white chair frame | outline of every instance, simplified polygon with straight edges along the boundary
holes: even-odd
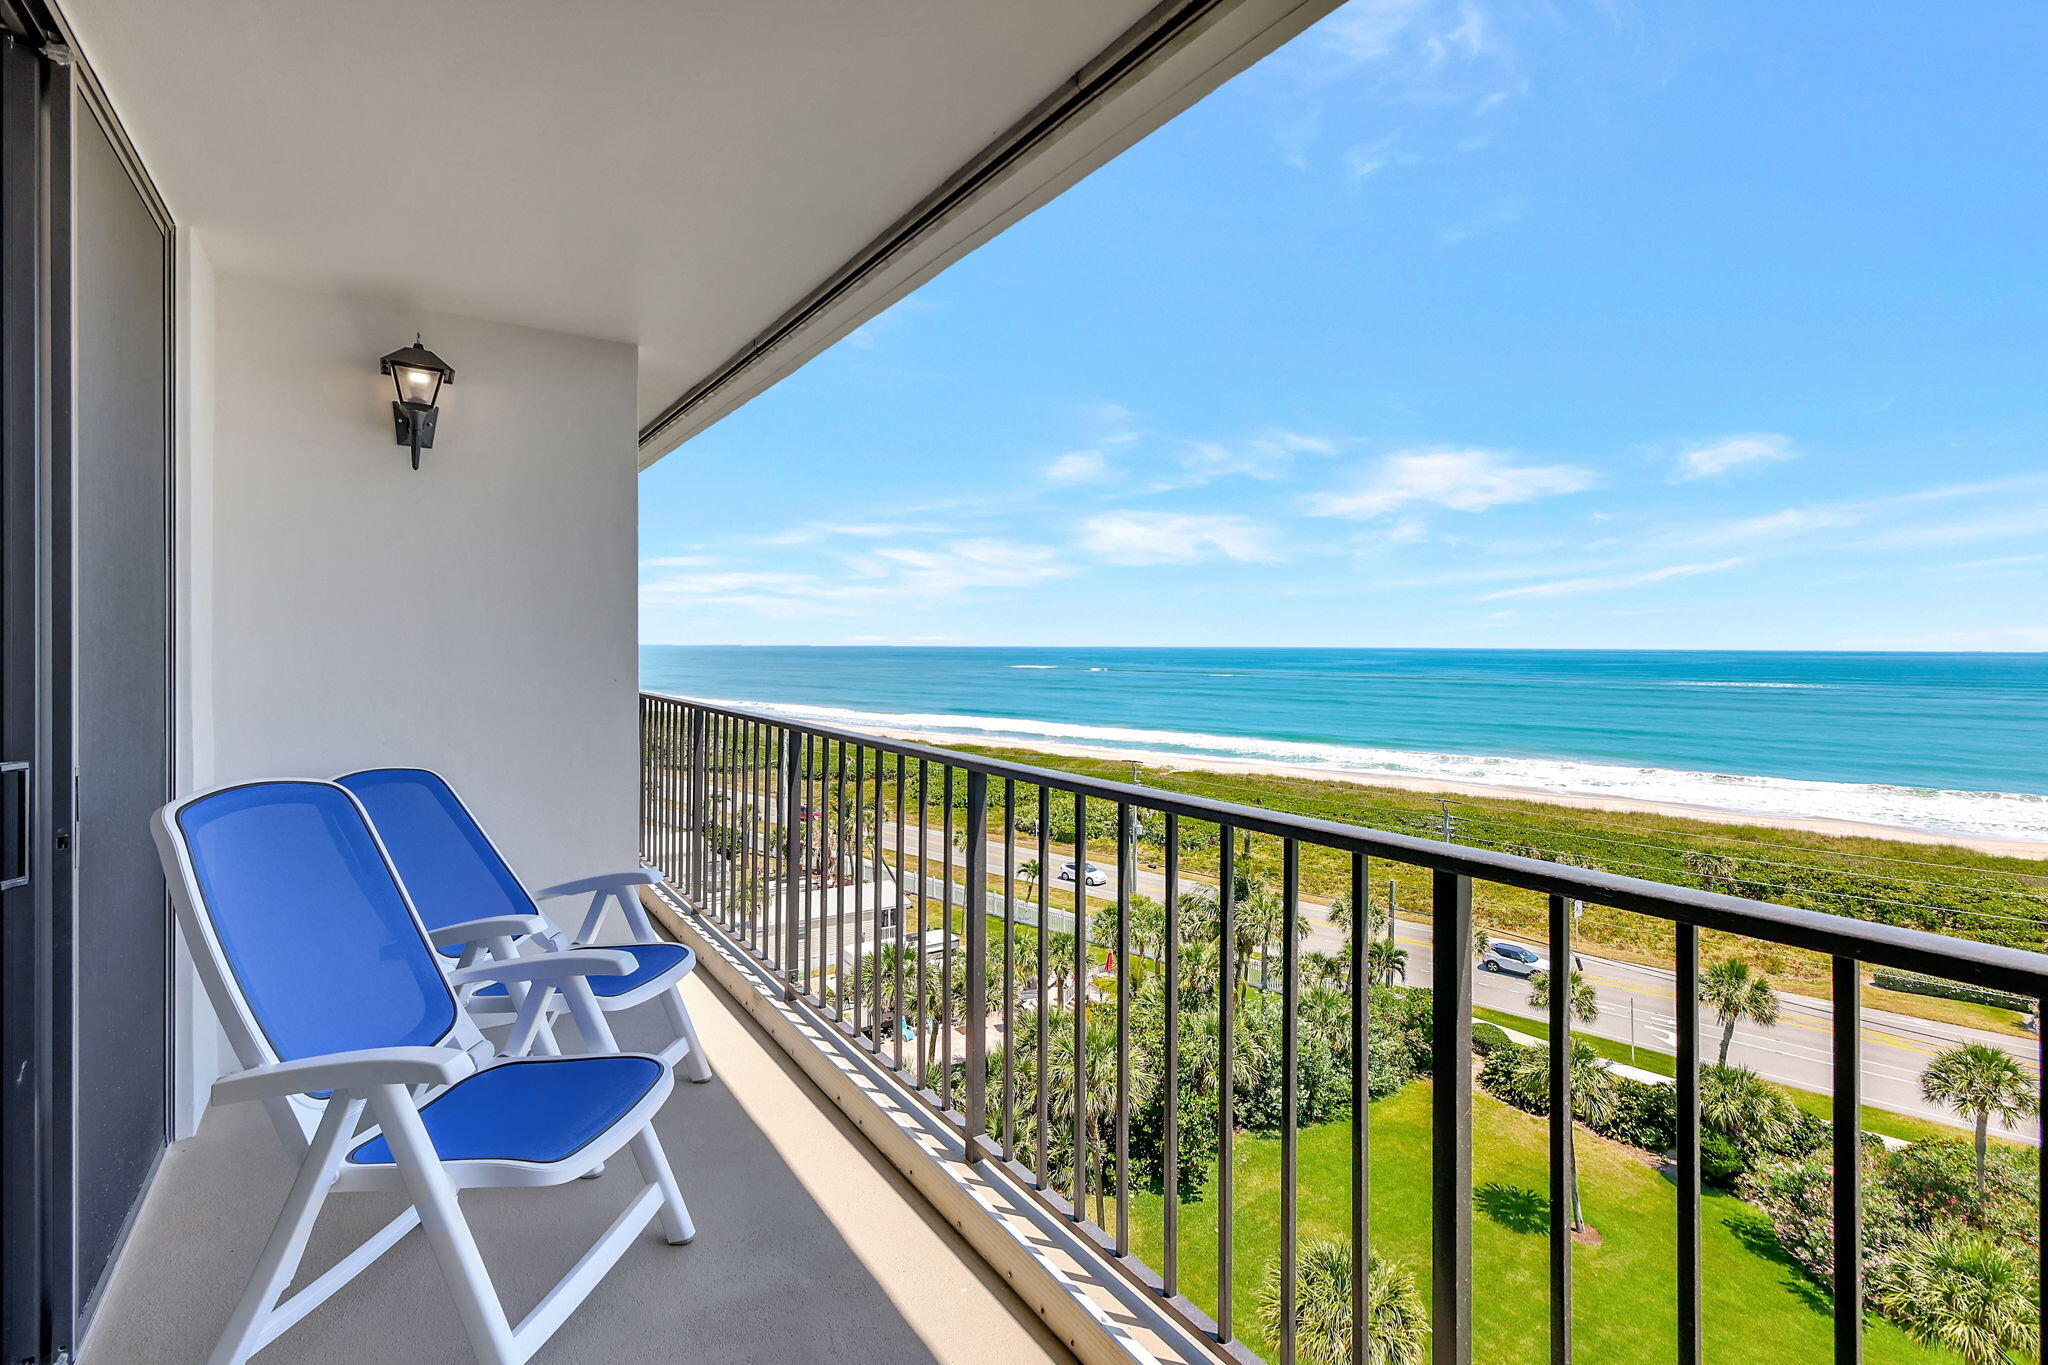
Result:
[[[638,894],[638,887],[662,884],[662,873],[643,867],[573,880],[526,893],[535,905],[535,914],[499,916],[453,924],[429,933],[436,947],[463,947],[458,966],[513,959],[528,941],[546,952],[601,946],[594,943],[610,905],[616,903],[636,943],[667,942],[657,933]],[[714,1075],[678,985],[656,979],[622,994],[594,997],[598,1008],[607,1013],[622,1012],[658,998],[675,1038],[656,1053],[693,1083],[707,1083]],[[536,1028],[527,1032],[521,987],[507,985],[505,997],[477,997],[474,986],[460,993],[465,1005],[481,1026],[515,1025],[503,1051],[522,1055],[530,1049],[544,1055],[559,1055],[560,1048],[552,1029],[554,1018],[567,1004],[567,998],[551,1002]],[[547,901],[590,895],[577,933],[571,938],[541,907]],[[461,805],[497,858],[525,888],[512,863],[446,776],[432,769],[420,768],[442,782]],[[585,1033],[586,1050],[612,1049]]]
[[[651,1120],[673,1090],[672,1069],[659,1057],[660,1078],[634,1106],[584,1147],[553,1163],[497,1159],[443,1160],[437,1153],[419,1110],[448,1087],[491,1066],[527,1064],[514,1057],[499,1058],[458,1000],[449,1032],[434,1046],[389,1047],[285,1061],[272,1049],[227,964],[176,817],[186,805],[247,784],[236,782],[178,799],[159,810],[151,821],[180,930],[242,1068],[214,1083],[212,1103],[264,1102],[286,1145],[304,1158],[273,1231],[208,1365],[240,1365],[334,1295],[416,1227],[423,1228],[480,1365],[523,1365],[571,1315],[656,1217],[671,1246],[691,1242],[696,1231]],[[595,1173],[622,1148],[629,1148],[645,1184],[604,1233],[518,1325],[507,1317],[458,1200],[463,1189],[559,1186]],[[445,972],[451,993],[492,980],[525,992],[515,1028],[535,1029],[558,993],[591,1047],[617,1052],[585,977],[633,970],[634,960],[624,952],[590,949],[478,962]],[[284,1296],[302,1261],[318,1214],[330,1194],[374,1190],[404,1192],[412,1201],[407,1209],[298,1292]],[[355,804],[426,945],[427,933],[366,813],[344,787],[318,779],[287,779],[335,789]],[[391,1163],[351,1164],[345,1158],[357,1145],[381,1134],[391,1150]]]

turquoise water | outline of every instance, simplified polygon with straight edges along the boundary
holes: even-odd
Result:
[[[641,650],[641,685],[650,690],[763,705],[795,716],[868,728],[933,732],[973,741],[1054,742],[1660,801],[1757,814],[1824,816],[1992,837],[2048,839],[2048,655],[1566,651],[694,647],[649,645]]]

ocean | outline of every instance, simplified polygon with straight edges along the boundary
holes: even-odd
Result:
[[[1967,654],[1307,649],[964,648],[642,646],[641,685],[647,690],[764,707],[798,718],[858,727],[931,732],[975,743],[1070,743],[1358,773],[1473,782],[1540,793],[1565,793],[1683,804],[1740,814],[1823,817],[1986,838],[2048,840],[2048,654]]]

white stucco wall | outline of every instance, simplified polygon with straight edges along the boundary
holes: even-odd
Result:
[[[197,648],[207,654],[210,753],[194,768],[214,783],[277,775],[327,775],[367,765],[415,764],[443,771],[475,809],[530,885],[634,864],[636,856],[635,353],[633,347],[219,275],[215,289],[208,616]],[[390,381],[377,373],[377,356],[411,341],[416,331],[456,369],[456,383],[443,389],[438,441],[416,473],[392,433]]]
[[[277,286],[217,273],[195,233],[179,239],[178,622],[178,782],[181,792],[268,775],[331,775],[354,767],[399,763],[433,766],[458,785],[531,886],[633,864],[636,857],[635,358],[633,347]],[[392,434],[389,383],[375,361],[418,332],[457,369],[457,384],[444,389],[438,442],[416,474]],[[233,1064],[180,944],[175,974],[174,1136],[194,1132],[212,1079]]]

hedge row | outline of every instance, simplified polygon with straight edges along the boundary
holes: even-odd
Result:
[[[1891,968],[1878,968],[1872,973],[1871,984],[1877,987],[1901,992],[2005,1008],[2027,1013],[2032,1012],[2033,1002],[2024,997],[1989,988]]]

